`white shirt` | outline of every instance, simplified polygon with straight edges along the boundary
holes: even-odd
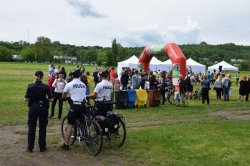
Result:
[[[86,85],[77,78],[74,78],[72,81],[67,84],[66,85],[63,91],[64,92],[66,92],[70,94],[70,97],[72,101],[78,102],[82,102],[86,97]]]
[[[52,87],[55,87],[55,90],[53,90],[57,93],[63,93],[64,88],[66,84],[66,81],[63,79],[57,78],[59,79],[55,79],[52,85]]]
[[[103,101],[105,97],[105,100],[111,100],[111,95],[113,91],[113,87],[112,83],[111,83],[107,80],[102,80],[101,82],[96,85],[94,92],[97,93],[97,100],[99,101]]]
[[[59,69],[55,69],[54,71],[56,74],[57,76],[59,73]]]

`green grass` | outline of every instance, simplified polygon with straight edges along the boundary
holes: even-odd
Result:
[[[111,162],[114,165],[205,165],[226,165],[250,165],[250,120],[229,120],[219,117],[211,116],[210,114],[219,110],[232,111],[249,110],[250,106],[250,102],[244,103],[238,101],[238,89],[233,82],[234,92],[230,102],[218,101],[215,98],[215,91],[210,90],[211,105],[203,105],[200,100],[190,100],[186,108],[177,107],[168,103],[159,107],[155,107],[115,110],[125,116],[127,128],[127,137],[125,145],[121,149],[115,148],[110,149],[105,147],[101,153],[97,158],[103,165],[110,165]],[[34,73],[38,69],[42,69],[45,73],[48,69],[48,64],[1,63],[0,64],[0,122],[0,126],[20,124],[26,124],[28,108],[23,99],[27,85],[32,82]],[[60,140],[60,135],[53,134],[48,137],[48,143],[50,147],[57,147]],[[61,123],[55,119],[49,121],[49,126],[58,125]],[[91,72],[96,68],[92,66],[87,66],[86,70]],[[73,65],[64,65],[68,71],[76,66]],[[65,104],[63,114],[67,113],[68,105]],[[240,72],[243,74],[250,74],[250,71]],[[75,153],[82,153],[82,151],[72,150]],[[44,77],[44,82],[47,82],[48,77]],[[111,159],[110,156],[117,156]],[[91,85],[92,89],[93,92],[93,85]]]
[[[0,110],[1,114],[0,119],[0,125],[18,124],[22,124],[26,123],[27,119],[27,103],[24,102],[23,98],[28,85],[33,82],[34,78],[34,74],[36,70],[40,70],[44,71],[44,83],[47,83],[48,79],[48,64],[18,63],[12,63],[0,62],[0,89],[1,93],[0,98]],[[76,65],[62,64],[66,69],[67,73],[76,67]],[[88,71],[93,72],[96,67],[94,66],[87,66]]]

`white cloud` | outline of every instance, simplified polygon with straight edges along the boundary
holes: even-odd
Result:
[[[123,33],[119,34],[117,38],[119,43],[120,42],[126,46],[142,46],[152,44],[157,44],[169,42],[175,42],[179,44],[188,43],[196,43],[200,42],[199,37],[199,36],[201,29],[198,23],[192,20],[191,16],[187,16],[186,19],[186,24],[182,26],[169,26],[165,28],[158,25],[148,25],[144,27],[138,27],[128,28],[130,29]]]
[[[158,43],[162,43],[163,39],[163,37],[159,29],[158,25],[148,25],[144,27],[138,27],[128,28],[130,29],[126,32],[122,34],[119,34],[117,38],[118,42],[121,42],[123,45],[128,46],[141,46]]]
[[[167,30],[166,34],[172,41],[176,41],[178,43],[182,43],[180,44],[187,43],[199,43],[200,41],[200,33],[201,29],[198,23],[192,20],[193,19],[189,16],[186,17],[187,20],[186,25],[180,26],[172,26],[168,27],[168,32]]]
[[[250,44],[249,33],[250,22],[248,21],[250,13],[249,7],[250,1],[244,0],[233,1],[223,0],[199,0],[174,0],[148,0],[144,1],[126,0],[44,0],[28,0],[24,1],[16,0],[12,0],[4,1],[0,1],[0,6],[4,6],[0,11],[0,23],[1,27],[0,36],[0,40],[7,41],[29,40],[34,43],[37,37],[43,35],[52,39],[61,41],[63,43],[70,43],[80,45],[93,45],[110,46],[112,39],[117,38],[117,41],[126,46],[143,46],[149,44],[176,42],[177,44],[196,43],[203,41],[211,44],[226,43],[231,42],[237,44]]]
[[[89,1],[73,0],[67,0],[67,2],[77,10],[82,17],[93,17],[97,18],[106,17],[106,16],[102,14],[95,10],[93,6]]]

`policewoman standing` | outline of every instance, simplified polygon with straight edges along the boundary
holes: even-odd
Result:
[[[63,91],[62,98],[65,99],[69,93],[70,97],[70,102],[69,100],[70,106],[70,110],[68,113],[67,118],[68,122],[67,127],[66,134],[64,142],[64,144],[60,146],[60,148],[65,150],[69,150],[69,144],[71,133],[72,127],[75,123],[76,119],[80,118],[85,108],[84,102],[86,98],[86,86],[79,78],[81,74],[81,71],[78,69],[71,71],[73,78],[73,80],[67,84],[66,85]]]
[[[28,113],[28,139],[27,152],[33,152],[35,137],[37,121],[39,118],[39,142],[40,152],[46,151],[47,150],[46,145],[46,129],[48,121],[48,115],[49,101],[53,101],[52,96],[50,90],[48,86],[42,83],[43,75],[44,75],[42,71],[39,71],[35,72],[35,83],[29,84],[25,95],[25,101],[28,101],[29,112]]]

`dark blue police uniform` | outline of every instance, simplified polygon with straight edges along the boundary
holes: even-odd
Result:
[[[28,120],[28,143],[27,150],[31,153],[34,147],[36,128],[37,121],[39,118],[39,144],[40,150],[41,152],[46,150],[46,128],[48,121],[48,114],[49,102],[46,96],[50,99],[52,98],[51,92],[50,91],[48,85],[43,84],[41,81],[36,81],[35,83],[28,85],[27,92],[26,90],[25,98],[29,99],[28,107],[29,105]],[[35,75],[37,76],[37,71]],[[42,75],[43,77],[43,72]]]

